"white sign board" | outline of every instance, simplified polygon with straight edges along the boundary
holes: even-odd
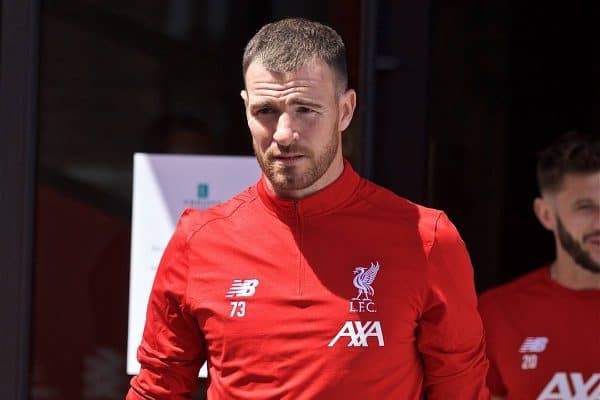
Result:
[[[208,156],[153,154],[136,153],[134,157],[130,281],[128,340],[127,359],[127,373],[133,375],[139,373],[140,366],[136,358],[136,351],[141,341],[149,296],[157,268],[163,252],[174,230],[179,217],[185,208],[205,209],[228,199],[256,182],[260,176],[260,169],[255,158],[250,156]],[[200,376],[207,377],[206,364],[200,372]]]

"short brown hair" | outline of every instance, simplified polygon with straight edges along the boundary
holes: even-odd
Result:
[[[339,34],[332,28],[320,23],[300,18],[289,18],[264,25],[253,37],[248,43],[243,54],[243,73],[245,78],[248,67],[253,61],[257,60],[267,69],[273,72],[283,73],[296,71],[314,59],[322,60],[331,68],[338,81],[338,88],[343,92],[347,87],[347,79],[346,52],[344,43]]]
[[[537,172],[537,177],[539,189],[541,193],[559,191],[562,184],[565,174],[592,173],[600,171],[600,141],[596,135],[595,140],[589,135],[573,130],[567,132],[559,137],[546,148],[538,153]]]

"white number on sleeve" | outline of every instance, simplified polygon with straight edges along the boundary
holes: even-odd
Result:
[[[230,317],[244,317],[246,312],[246,302],[244,301],[232,301],[230,303],[232,307],[230,314]]]

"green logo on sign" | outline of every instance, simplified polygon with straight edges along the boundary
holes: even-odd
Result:
[[[208,184],[204,183],[200,183],[202,184],[198,184],[197,189],[197,197],[200,198],[207,198],[209,194],[209,188]]]

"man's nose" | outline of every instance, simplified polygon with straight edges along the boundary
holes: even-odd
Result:
[[[288,146],[298,139],[298,134],[295,129],[292,119],[289,114],[284,112],[279,117],[277,123],[276,129],[273,135],[273,140],[280,145],[284,146]]]

